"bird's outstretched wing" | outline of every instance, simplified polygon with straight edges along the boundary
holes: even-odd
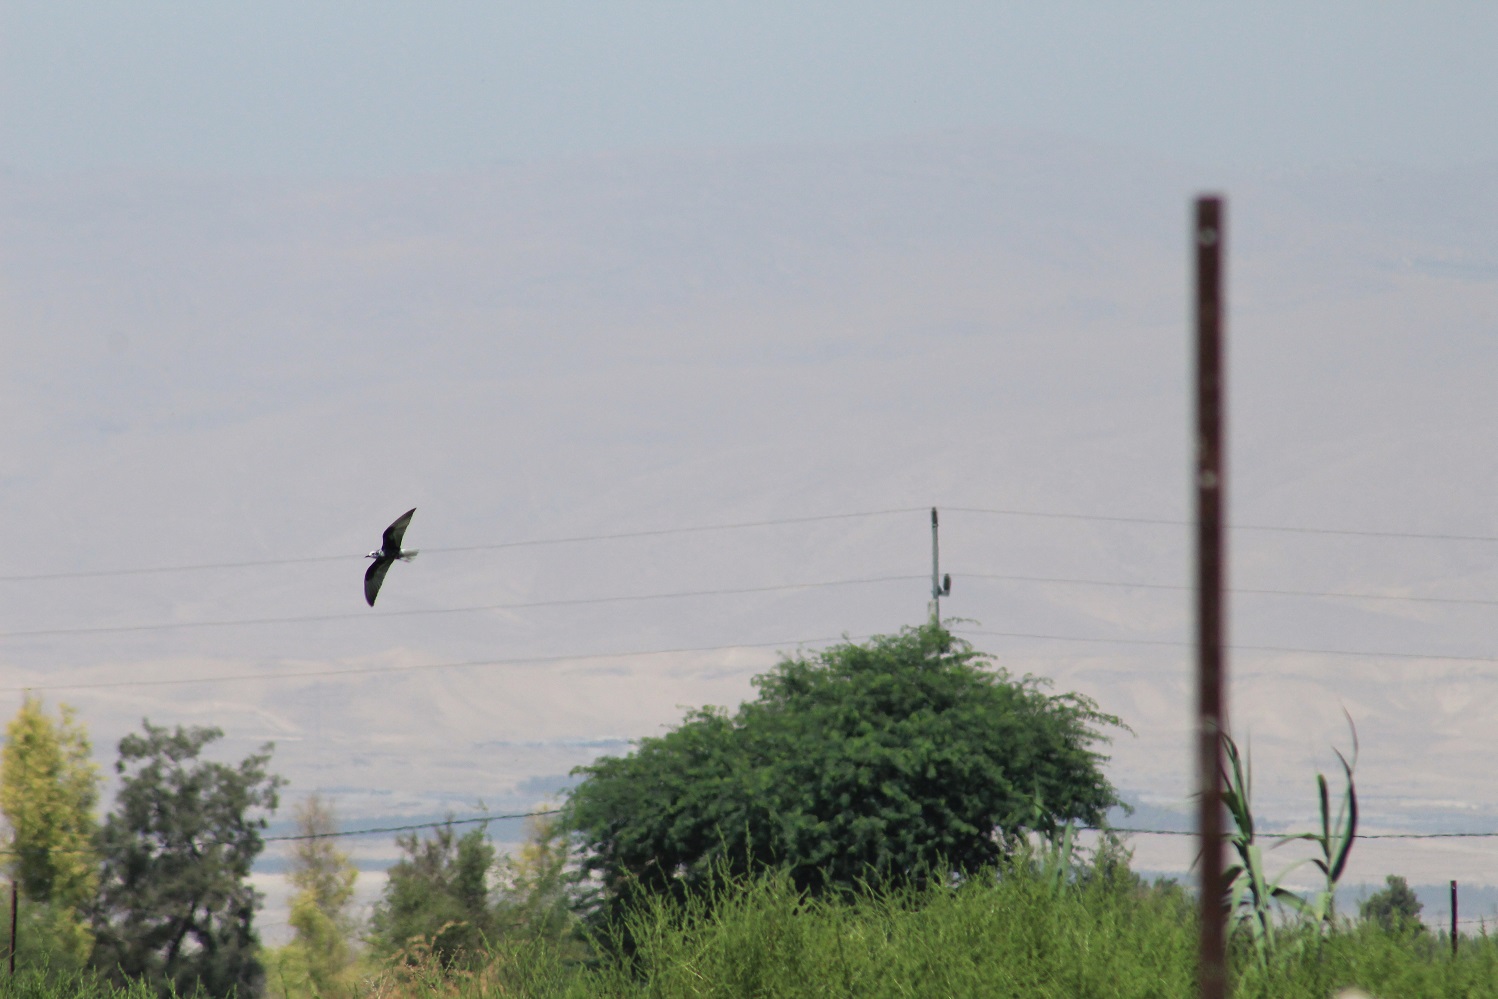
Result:
[[[417,508],[412,508],[393,522],[383,533],[382,550],[391,556],[395,556],[399,553],[404,534]]]
[[[376,598],[392,560],[378,558],[369,566],[364,579],[364,590],[367,602],[372,607],[375,603]]]

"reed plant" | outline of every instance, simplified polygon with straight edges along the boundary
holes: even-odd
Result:
[[[1231,927],[1250,940],[1255,958],[1263,967],[1278,945],[1276,938],[1286,921],[1302,930],[1305,922],[1323,931],[1334,927],[1336,886],[1344,872],[1357,834],[1358,806],[1354,773],[1358,751],[1356,730],[1349,716],[1353,747],[1351,760],[1334,749],[1343,770],[1345,788],[1333,813],[1326,775],[1317,772],[1320,831],[1273,836],[1271,849],[1297,842],[1315,843],[1320,855],[1290,863],[1272,878],[1267,874],[1266,852],[1260,840],[1251,802],[1252,773],[1250,761],[1228,734],[1222,734],[1225,761],[1223,803],[1234,826],[1228,842],[1237,859],[1223,871],[1229,886],[1226,904]],[[1322,887],[1303,896],[1284,885],[1287,878],[1309,864],[1321,873]],[[1304,947],[1304,932],[1292,937],[1296,947]]]

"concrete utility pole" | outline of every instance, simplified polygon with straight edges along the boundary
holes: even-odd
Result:
[[[1223,200],[1218,196],[1197,198],[1192,236],[1195,250],[1196,403],[1194,487],[1196,496],[1198,701],[1197,759],[1201,883],[1200,906],[1199,988],[1202,999],[1223,999],[1227,994],[1225,939],[1222,774],[1225,675],[1224,650],[1225,505],[1224,414],[1222,255],[1224,240]]]
[[[934,506],[931,510],[932,549],[932,602],[930,606],[932,624],[940,626],[940,598],[945,595],[949,595],[951,590],[951,575],[941,576],[939,566],[938,510]]]

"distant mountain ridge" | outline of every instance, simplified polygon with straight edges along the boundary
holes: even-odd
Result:
[[[393,515],[420,505],[409,541],[426,552],[358,619],[3,639],[8,684],[78,704],[102,761],[138,721],[222,724],[229,753],[272,739],[291,794],[338,786],[342,820],[441,813],[453,802],[516,803],[604,749],[678,722],[683,706],[740,701],[782,642],[893,631],[924,616],[929,533],[922,513],[642,539],[457,551],[529,540],[928,506],[1186,519],[1187,203],[1201,189],[1229,195],[1230,515],[1237,523],[1498,536],[1494,379],[1498,366],[1498,170],[1218,178],[1049,135],[946,132],[889,142],[668,152],[498,167],[486,173],[345,184],[193,177],[6,177],[0,184],[7,447],[0,458],[0,501],[16,531],[3,574],[346,556],[343,561],[9,584],[0,632],[338,615],[362,608],[358,554]],[[1311,813],[1314,772],[1348,741],[1342,707],[1358,722],[1367,823],[1426,830],[1498,820],[1489,715],[1498,663],[1344,656],[1357,650],[1497,657],[1484,606],[1244,594],[1234,597],[1233,642],[1298,650],[1233,655],[1232,723],[1251,743],[1263,808],[1279,816]],[[1189,648],[1106,642],[1188,642],[1187,593],[1116,584],[1189,585],[1187,531],[1170,527],[956,512],[943,517],[943,565],[956,581],[944,611],[1016,637],[972,637],[1008,666],[1087,693],[1133,726],[1111,746],[1113,780],[1174,808],[1189,795]],[[1235,531],[1230,566],[1239,588],[1498,600],[1497,544]],[[1492,847],[1475,841],[1451,856],[1371,847],[1358,878],[1492,879]],[[915,579],[753,594],[402,616],[403,612],[901,576]],[[274,674],[689,648],[711,651],[274,680]],[[263,674],[265,679],[85,690],[66,684]]]

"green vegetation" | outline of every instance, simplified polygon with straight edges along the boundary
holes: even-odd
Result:
[[[577,915],[573,910],[575,879],[573,872],[570,837],[558,819],[551,815],[538,815],[527,818],[526,839],[516,857],[501,857],[498,866],[497,910],[501,939],[542,941],[559,945],[564,952],[582,958],[587,952]]]
[[[1387,875],[1385,889],[1375,893],[1360,904],[1359,915],[1363,921],[1376,925],[1387,933],[1403,935],[1411,934],[1418,935],[1424,931],[1418,916],[1423,907],[1402,876]]]
[[[412,833],[397,840],[406,856],[390,869],[383,895],[371,918],[368,939],[375,959],[385,966],[405,968],[412,973],[427,967],[450,972],[477,969],[490,961],[495,948],[542,945],[555,948],[556,955],[582,959],[587,953],[573,909],[573,880],[568,871],[570,853],[564,829],[550,816],[536,816],[528,824],[528,836],[517,857],[499,856],[479,827],[459,837],[449,823],[424,840]]]
[[[305,837],[295,843],[289,879],[295,891],[290,902],[290,921],[295,937],[288,945],[266,955],[271,990],[280,996],[348,994],[354,987],[352,943],[357,927],[349,910],[358,873],[347,854],[338,849],[332,836],[338,831],[332,806],[316,793],[299,803],[295,810],[297,835]]]
[[[1329,927],[1335,923],[1335,888],[1345,870],[1356,836],[1358,809],[1354,773],[1357,751],[1356,728],[1352,728],[1354,751],[1352,762],[1336,750],[1347,784],[1334,817],[1331,808],[1328,784],[1323,774],[1316,774],[1319,797],[1320,832],[1276,836],[1275,847],[1299,840],[1315,843],[1321,855],[1293,863],[1274,878],[1268,877],[1263,848],[1256,838],[1256,827],[1251,805],[1251,768],[1232,737],[1223,733],[1223,803],[1235,827],[1228,839],[1237,859],[1223,871],[1229,885],[1227,905],[1230,928],[1248,936],[1262,965],[1276,945],[1277,909],[1289,909],[1311,924]],[[1307,864],[1315,867],[1322,874],[1323,888],[1304,897],[1283,886],[1286,877]]]
[[[1189,896],[1171,883],[1144,884],[1119,866],[1075,868],[1060,890],[1031,863],[1014,863],[948,887],[930,880],[925,886],[815,897],[798,889],[784,872],[713,882],[708,892],[679,903],[660,898],[628,914],[635,952],[589,963],[576,961],[555,941],[504,936],[467,967],[444,968],[433,956],[369,971],[358,995],[420,999],[605,999],[856,997],[1131,997],[1169,999],[1194,996],[1195,912]],[[1331,931],[1308,922],[1281,929],[1281,947],[1262,966],[1247,939],[1239,937],[1233,955],[1233,994],[1241,999],[1328,999],[1343,987],[1355,986],[1383,999],[1498,996],[1498,940],[1466,938],[1457,957],[1434,935],[1392,935],[1370,923],[1340,923]],[[27,987],[24,980],[4,993],[41,999],[104,999],[115,994]]]
[[[481,960],[488,941],[496,939],[497,919],[487,882],[497,854],[481,827],[459,836],[450,823],[423,840],[413,832],[396,839],[405,856],[389,870],[382,901],[371,919],[370,940],[382,955],[409,960],[412,955],[429,955],[444,969],[470,966]]]
[[[197,759],[203,748],[223,734],[215,728],[164,729],[146,722],[144,735],[132,734],[121,740],[117,768],[123,783],[99,838],[104,863],[92,922],[96,938],[92,962],[102,973],[119,982],[141,978],[163,992],[189,993],[200,988],[215,996],[258,989],[263,975],[252,920],[260,898],[249,883],[252,863],[263,847],[264,813],[275,809],[280,779],[267,773],[270,746],[235,766]]]
[[[1068,821],[1099,825],[1118,796],[1101,771],[1103,728],[1122,725],[1079,694],[1048,694],[1036,678],[1013,679],[939,625],[931,624],[861,644],[842,644],[810,656],[790,657],[754,681],[760,695],[731,714],[710,708],[691,712],[681,726],[660,738],[646,738],[625,758],[604,758],[577,771],[585,776],[566,804],[564,821],[580,835],[583,869],[598,878],[593,919],[602,925],[639,900],[700,893],[714,871],[785,870],[797,888],[819,893],[907,879],[914,872],[942,867],[971,872],[1004,859],[1031,830],[1054,836]]]
[[[95,943],[86,917],[98,886],[99,875],[94,810],[98,800],[99,774],[91,759],[91,745],[72,708],[62,705],[58,721],[48,717],[40,700],[27,696],[15,718],[7,725],[5,746],[0,755],[0,808],[9,827],[7,872],[26,901],[25,920],[17,930],[29,953],[37,953],[55,968],[80,968],[87,960]]]
[[[337,845],[332,807],[315,794],[298,806],[289,945],[263,952],[252,923],[259,898],[246,881],[282,781],[268,772],[269,747],[235,766],[198,759],[218,730],[151,727],[120,742],[121,794],[102,828],[91,834],[97,787],[83,730],[66,708],[56,722],[29,698],[9,728],[0,764],[0,804],[11,824],[10,868],[26,895],[18,976],[0,980],[0,999],[151,999],[169,994],[317,999],[494,999],[861,996],[1183,997],[1195,994],[1196,904],[1175,882],[1143,883],[1110,836],[1085,849],[1079,825],[1097,825],[1116,797],[1095,747],[1118,722],[1076,694],[1049,695],[1035,678],[1013,679],[936,625],[782,661],[734,715],[706,708],[626,757],[592,764],[559,817],[535,816],[516,856],[500,856],[481,827],[460,835],[453,824],[396,840],[403,854],[367,927],[349,915],[357,871]],[[1247,758],[1226,738],[1226,806],[1233,821],[1231,974],[1236,997],[1325,998],[1352,986],[1378,997],[1498,996],[1498,939],[1465,937],[1458,952],[1418,922],[1419,904],[1400,877],[1362,904],[1360,922],[1338,915],[1331,903],[1357,832],[1356,732],[1339,805],[1319,774],[1320,829],[1272,839],[1313,843],[1324,888],[1302,897],[1268,874],[1252,811]]]

